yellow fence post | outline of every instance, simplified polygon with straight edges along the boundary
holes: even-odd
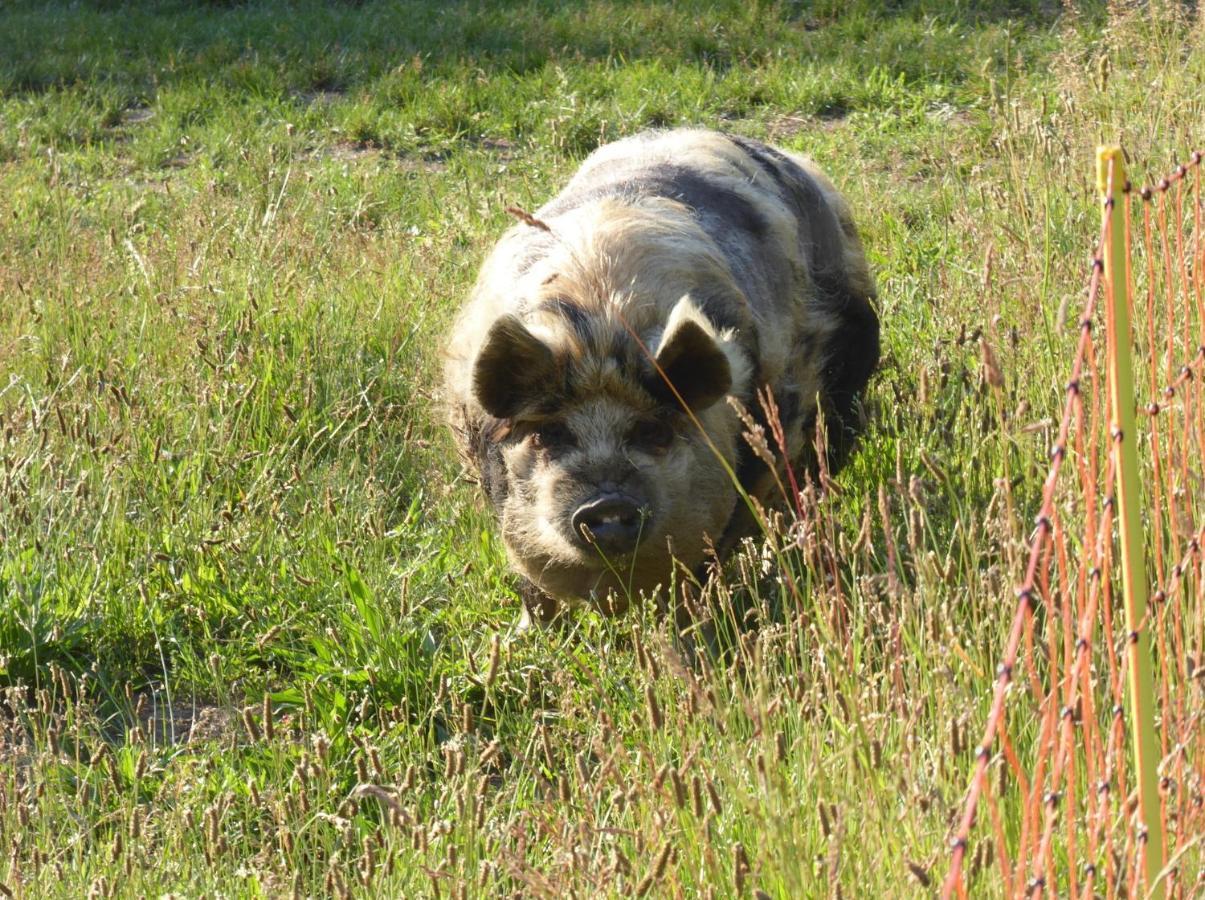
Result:
[[[1157,877],[1163,866],[1164,845],[1158,775],[1159,745],[1154,725],[1155,698],[1151,634],[1147,614],[1148,589],[1141,510],[1135,392],[1133,370],[1126,241],[1127,227],[1124,198],[1126,175],[1121,147],[1103,146],[1097,149],[1097,178],[1104,214],[1108,221],[1104,263],[1111,340],[1108,353],[1112,442],[1116,458],[1117,519],[1120,531],[1124,602],[1128,637],[1128,678],[1131,736],[1137,771],[1141,825],[1145,829],[1144,872],[1148,898],[1163,900],[1164,891]]]

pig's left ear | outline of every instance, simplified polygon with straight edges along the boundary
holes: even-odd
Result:
[[[655,356],[657,366],[691,410],[697,411],[707,408],[725,396],[733,388],[733,368],[710,321],[702,314],[687,295],[677,302],[669,317]]]

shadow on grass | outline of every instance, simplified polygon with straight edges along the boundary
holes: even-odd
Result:
[[[224,0],[197,3],[94,0],[90,3],[13,3],[0,17],[0,40],[9,49],[0,65],[0,94],[16,95],[105,83],[128,94],[131,104],[164,88],[190,83],[226,85],[253,93],[291,92],[322,97],[347,92],[408,68],[431,77],[468,65],[482,74],[528,72],[562,60],[622,63],[642,59],[702,65],[717,70],[752,63],[785,52],[810,65],[853,56],[868,68],[881,64],[911,79],[925,74],[933,63],[922,42],[891,39],[902,24],[929,32],[1013,23],[1030,28],[1047,27],[1055,19],[1057,4],[1035,0],[954,5],[927,0],[785,3],[756,7],[740,2],[599,2],[559,3],[548,0],[508,0],[490,3],[386,2],[243,2]]]

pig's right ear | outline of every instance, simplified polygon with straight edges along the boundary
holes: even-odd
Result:
[[[511,418],[528,407],[542,394],[548,394],[550,380],[556,375],[556,361],[550,348],[533,335],[518,318],[512,315],[503,315],[492,325],[474,365],[473,393],[485,412],[499,419]]]

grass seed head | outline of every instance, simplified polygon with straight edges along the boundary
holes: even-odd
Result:
[[[646,896],[652,888],[655,883],[654,873],[648,872],[637,885],[633,894],[638,898],[642,898]]]
[[[923,887],[927,888],[931,886],[932,881],[927,868],[916,862],[908,860],[906,864],[910,872]]]
[[[669,771],[669,775],[677,808],[680,809],[685,809],[688,799],[687,790],[685,782],[677,769],[672,767]]]
[[[262,699],[261,718],[266,739],[270,741],[275,738],[273,710],[270,694],[265,692]]]
[[[646,685],[645,691],[646,707],[648,715],[650,727],[656,732],[660,732],[664,725],[664,719],[661,708],[657,699],[655,691],[652,685]]]
[[[575,760],[579,782],[583,787],[587,787],[590,782],[590,778],[589,763],[587,755],[584,751],[576,755]]]
[[[994,350],[985,337],[980,337],[980,345],[983,375],[984,379],[989,386],[998,391],[1004,387],[1004,377]]]
[[[733,845],[733,879],[738,893],[743,893],[745,888],[746,879],[750,871],[750,866],[748,856],[742,843],[737,843]]]
[[[491,687],[496,679],[500,665],[501,647],[501,643],[500,636],[496,633],[491,636],[489,660],[484,683],[487,689]]]
[[[250,741],[254,743],[259,741],[261,737],[261,732],[255,720],[253,707],[247,707],[242,710],[242,719],[247,736]]]
[[[483,766],[487,766],[491,763],[498,757],[501,747],[500,741],[495,738],[487,745],[481,753],[479,759],[479,765]]]
[[[712,779],[708,776],[705,783],[712,807],[716,816],[721,816],[723,813],[723,805],[720,794],[717,787]]]
[[[653,877],[655,881],[660,881],[664,876],[672,856],[672,844],[667,840],[663,845],[659,853],[652,871]]]
[[[313,745],[319,760],[324,765],[329,763],[329,759],[331,743],[325,734],[317,734],[313,741]]]

